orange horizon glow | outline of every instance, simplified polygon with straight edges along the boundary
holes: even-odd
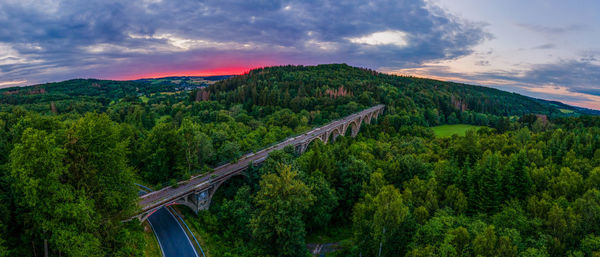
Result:
[[[195,76],[209,76],[232,75],[241,75],[249,72],[250,70],[262,67],[262,66],[258,67],[226,67],[210,69],[196,70],[179,71],[157,72],[152,72],[140,74],[119,76],[113,79],[120,80],[128,80],[147,79],[167,77],[172,77]]]

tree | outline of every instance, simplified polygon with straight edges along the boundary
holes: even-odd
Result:
[[[6,246],[5,245],[5,241],[1,236],[0,239],[0,257],[4,257],[8,256],[8,250]],[[0,229],[4,229],[2,228],[0,227]]]
[[[563,243],[569,242],[573,242],[573,237],[576,232],[576,229],[580,222],[581,217],[577,214],[574,211],[571,207],[565,209],[561,207],[556,204],[554,204],[550,209],[547,214],[547,218],[545,222],[549,234],[553,236],[558,240]]]
[[[130,217],[135,210],[137,201],[137,191],[134,184],[134,176],[132,168],[128,166],[127,153],[128,142],[121,141],[119,134],[119,126],[110,120],[107,115],[89,114],[75,122],[67,132],[67,137],[65,163],[69,166],[69,171],[65,176],[66,180],[76,191],[80,195],[84,195],[93,201],[89,204],[98,215],[100,220],[98,225],[103,225],[95,230],[96,237],[101,240],[102,246],[107,246],[107,255],[121,255],[123,250],[133,248],[140,249],[143,245],[143,237],[139,236],[140,231],[131,230],[121,221]],[[74,230],[72,235],[76,236],[78,230]],[[83,238],[77,238],[84,242]]]
[[[557,197],[564,196],[568,199],[572,199],[582,191],[584,183],[582,177],[579,173],[572,171],[569,167],[560,168],[560,172],[558,176],[554,177],[550,180],[550,186],[552,194]]]
[[[183,148],[183,152],[185,153],[185,158],[187,165],[187,173],[190,174],[196,169],[202,166],[207,161],[211,159],[214,153],[211,139],[205,134],[200,131],[200,126],[196,123],[189,119],[185,118],[177,132],[181,141],[180,144]]]
[[[498,241],[498,238],[496,234],[494,226],[491,225],[486,227],[484,231],[476,235],[473,241],[473,251],[476,256],[496,256],[496,249]]]
[[[587,256],[599,256],[600,254],[600,237],[596,236],[592,234],[588,234],[581,242],[581,249],[586,255]]]
[[[250,241],[252,232],[250,229],[250,219],[254,209],[252,204],[251,191],[249,186],[243,186],[237,191],[233,200],[226,199],[223,201],[219,217],[222,224],[225,224],[225,229],[221,234],[228,240],[232,241],[241,239]]]
[[[339,205],[338,210],[336,211],[341,220],[348,220],[351,215],[352,207],[360,196],[363,182],[369,179],[370,169],[366,162],[351,157],[349,161],[350,163],[339,172],[338,183],[336,186],[336,192],[338,193]]]
[[[550,257],[550,256],[545,249],[531,248],[527,248],[525,251],[521,252],[519,256],[524,257]]]
[[[445,205],[450,207],[454,210],[459,214],[462,214],[467,210],[468,202],[466,197],[461,190],[456,187],[456,185],[449,185],[451,186],[447,187],[444,193],[445,198],[444,203]]]
[[[88,114],[76,122],[67,132],[68,143],[64,146],[67,153],[65,160],[69,168],[69,172],[66,178],[77,190],[82,190],[94,200],[97,210],[103,214],[120,222],[120,218],[126,218],[133,212],[136,205],[137,193],[134,183],[133,171],[126,160],[128,142],[122,142],[119,137],[119,126],[110,120],[107,115]]]
[[[253,236],[263,245],[266,252],[280,256],[300,256],[306,253],[304,238],[305,232],[303,218],[303,212],[312,205],[315,197],[311,194],[309,186],[297,178],[297,172],[292,170],[290,165],[282,165],[277,174],[267,174],[263,176],[260,182],[260,189],[254,198],[256,208],[256,212],[251,219],[251,224]]]
[[[403,199],[412,205],[416,207],[421,206],[425,207],[429,213],[433,213],[439,208],[437,190],[437,182],[434,177],[427,180],[422,180],[415,176],[414,178],[408,181],[404,184]]]
[[[240,147],[239,144],[233,141],[227,141],[218,149],[217,153],[221,160],[226,161],[231,161],[235,162],[241,155]]]
[[[582,234],[595,233],[600,230],[600,191],[596,189],[592,189],[584,193],[583,196],[575,200],[573,204],[573,208],[577,214],[581,215],[582,223],[586,225],[580,228]]]
[[[144,160],[140,168],[141,174],[144,180],[152,184],[165,183],[171,179],[183,178],[181,163],[182,157],[181,148],[179,145],[181,141],[178,138],[176,131],[171,123],[159,123],[153,128],[145,139],[143,145],[143,151]]]
[[[385,180],[384,175],[381,169],[378,169],[378,170],[370,174],[370,176],[369,183],[363,183],[363,188],[362,190],[365,195],[369,193],[372,197],[376,195],[382,190],[385,185],[387,185],[387,181]]]
[[[419,158],[414,154],[406,154],[399,157],[393,164],[393,171],[386,173],[386,179],[399,188],[403,182],[416,176],[420,178],[425,178],[429,169],[428,165]]]
[[[448,230],[445,240],[449,241],[449,243],[453,245],[459,255],[459,256],[463,256],[467,250],[467,248],[470,242],[470,235],[467,229],[461,226],[459,227]]]
[[[314,230],[322,229],[328,225],[332,217],[332,212],[338,206],[338,201],[336,193],[329,183],[321,172],[317,170],[307,177],[307,185],[310,187],[311,191],[315,198],[315,202],[307,211],[306,215],[307,220],[306,224],[309,229]]]
[[[403,256],[406,250],[406,246],[408,242],[407,231],[403,231],[406,227],[405,222],[409,215],[409,211],[408,207],[404,205],[400,192],[392,185],[387,185],[375,196],[367,194],[364,199],[356,204],[353,214],[353,227],[354,235],[353,239],[359,250],[365,256],[378,256],[381,250],[381,256]]]
[[[469,201],[474,203],[473,207],[481,211],[488,212],[492,212],[498,209],[498,207],[501,201],[501,191],[502,187],[501,183],[500,166],[500,157],[498,153],[493,153],[488,150],[484,154],[481,160],[477,163],[476,167],[469,176],[470,183]]]
[[[511,155],[510,161],[504,171],[504,175],[502,177],[503,181],[503,185],[505,188],[504,192],[508,198],[515,198],[524,199],[532,189],[533,182],[532,181],[529,173],[528,166],[530,163],[527,159],[527,154],[523,149],[516,154]]]
[[[100,247],[100,240],[89,232],[97,228],[97,220],[90,201],[83,195],[76,193],[70,185],[61,183],[67,174],[62,161],[66,152],[55,145],[54,138],[43,131],[28,128],[23,133],[21,143],[17,144],[11,153],[11,174],[12,186],[15,192],[19,215],[18,219],[24,228],[23,237],[31,239],[31,244],[22,242],[26,245],[32,245],[34,254],[40,249],[42,240],[52,253],[59,251],[68,256],[100,256],[103,252]]]

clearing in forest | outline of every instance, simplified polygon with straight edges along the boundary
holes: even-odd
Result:
[[[432,127],[433,130],[436,137],[449,137],[455,134],[459,135],[460,136],[464,136],[467,130],[474,129],[472,130],[477,130],[483,126],[470,125],[468,124],[453,124],[451,125],[443,125]]]

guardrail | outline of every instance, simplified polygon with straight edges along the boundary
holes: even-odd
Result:
[[[184,225],[188,231],[192,236],[194,240],[199,248],[203,256],[203,257],[207,257],[206,256],[204,252],[203,249],[196,238],[194,234],[183,219],[184,218],[181,218],[179,214],[170,206],[167,207],[175,214],[175,215]]]

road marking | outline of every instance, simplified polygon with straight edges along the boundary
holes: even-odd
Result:
[[[186,226],[187,231],[189,231],[192,236],[193,236],[196,243],[200,249],[203,256],[204,257],[206,257],[202,248],[200,244],[193,233],[189,228],[187,224],[185,222],[181,216],[174,211],[175,212],[175,216]],[[173,207],[168,207],[171,208]]]
[[[166,256],[164,252],[163,247],[158,236],[158,235],[155,230],[152,224],[149,220],[148,218],[147,221],[150,225],[153,231],[153,233],[154,233],[159,245],[159,247],[161,250],[162,256],[164,257]]]
[[[168,208],[165,208],[170,215],[174,218],[178,225],[181,229],[185,235],[186,237],[186,238],[190,244],[194,253],[196,257],[199,257],[194,246],[193,245],[191,241],[185,232],[185,231],[177,219],[171,212]]]

